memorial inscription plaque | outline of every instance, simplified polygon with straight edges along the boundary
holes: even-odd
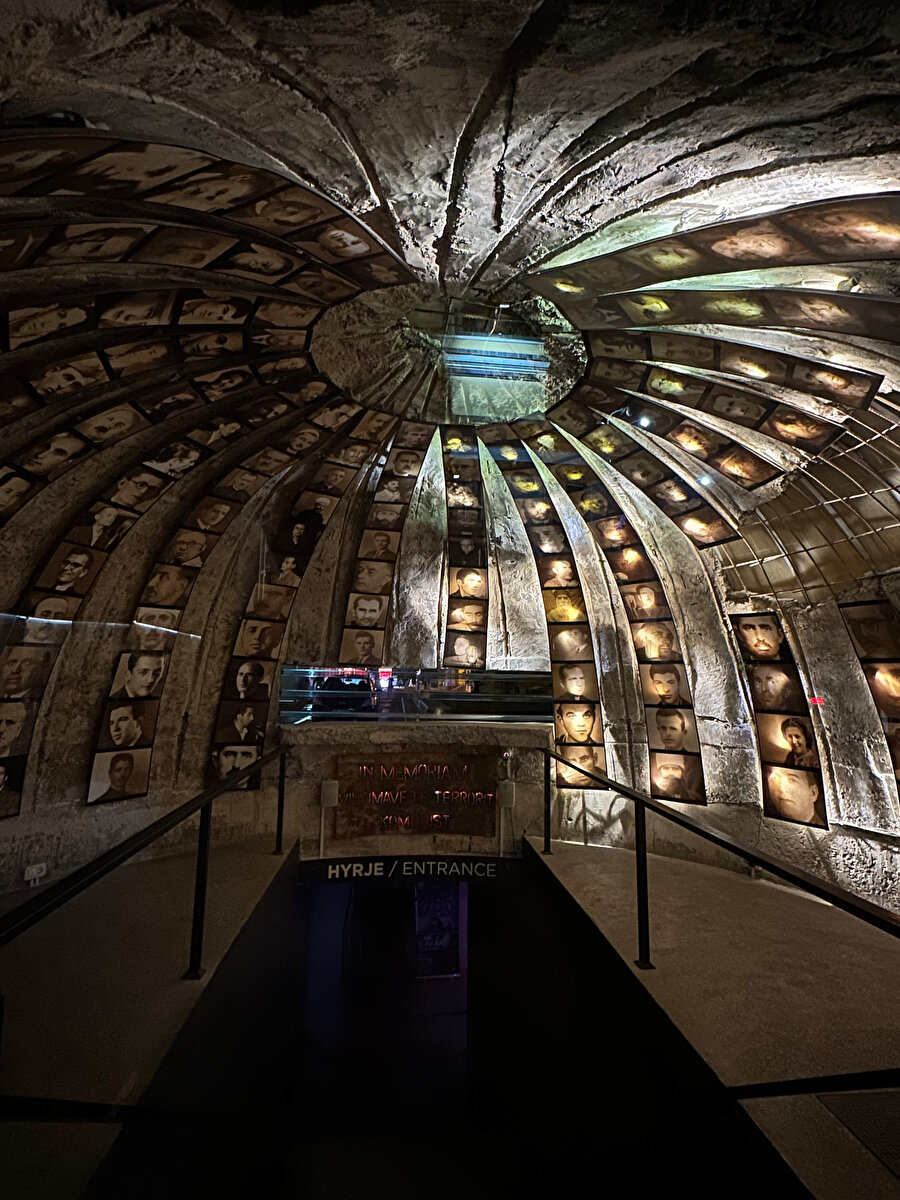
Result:
[[[377,833],[422,834],[437,833],[487,837],[495,836],[498,755],[494,753],[447,755],[422,753],[357,757],[341,757],[338,762],[339,797],[336,838],[353,838]]]

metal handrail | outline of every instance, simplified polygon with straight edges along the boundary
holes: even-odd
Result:
[[[198,811],[202,809],[200,834],[198,842],[198,881],[201,873],[201,853],[208,863],[209,843],[209,815],[212,801],[225,792],[230,791],[278,757],[283,758],[279,776],[278,817],[275,853],[281,854],[284,804],[284,747],[279,747],[262,756],[249,766],[208,788],[36,895],[5,914],[0,920],[0,948],[59,908]],[[200,977],[190,971],[202,970],[194,954],[198,921],[197,886],[195,886],[195,918],[192,933],[192,951],[189,977]],[[200,945],[202,945],[202,904],[200,918]],[[202,895],[205,901],[205,881]]]
[[[639,954],[635,962],[641,969],[651,969],[649,926],[649,897],[647,871],[646,813],[648,809],[658,816],[699,836],[717,846],[735,854],[751,863],[893,936],[900,937],[900,916],[798,868],[788,866],[764,851],[750,847],[726,833],[711,829],[695,818],[670,808],[663,802],[601,774],[579,767],[578,773],[627,798],[635,804],[635,847]],[[549,763],[551,758],[570,766],[569,761],[552,751],[546,749],[543,854],[551,854]]]

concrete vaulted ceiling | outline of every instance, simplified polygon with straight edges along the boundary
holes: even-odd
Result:
[[[0,18],[0,305],[5,317],[0,383],[3,607],[31,618],[75,544],[102,549],[77,594],[79,623],[30,701],[42,704],[23,788],[36,796],[39,776],[77,762],[72,795],[106,798],[91,756],[108,755],[105,706],[123,686],[120,630],[151,608],[174,608],[178,572],[196,570],[179,601],[181,639],[173,652],[143,787],[194,786],[234,692],[228,663],[263,652],[242,641],[247,616],[284,624],[272,660],[438,663],[448,655],[447,570],[462,543],[452,509],[485,495],[492,571],[480,654],[489,667],[546,666],[557,660],[541,578],[540,537],[527,529],[529,488],[553,508],[590,597],[610,768],[641,784],[642,682],[618,585],[641,581],[614,557],[637,545],[665,584],[678,635],[706,649],[689,670],[700,752],[718,745],[720,762],[704,764],[708,797],[759,796],[757,740],[724,611],[885,598],[900,558],[900,324],[895,315],[900,247],[900,20],[895,5],[776,4],[472,3],[118,4],[46,2],[5,8]],[[456,408],[434,328],[450,303],[520,319],[543,342],[552,362],[545,396],[518,409],[512,392],[474,391]],[[883,738],[862,768],[848,750],[828,775],[829,814],[893,835],[898,825],[894,775]],[[347,596],[363,590],[352,573],[381,520],[396,542],[396,573],[369,591],[385,595],[378,644],[353,652]],[[282,582],[280,527],[316,506],[328,523],[291,585]],[[299,589],[276,619],[250,596],[263,570],[268,586]],[[204,549],[198,503],[241,504]],[[83,713],[70,714],[62,700],[82,685],[93,691]],[[115,545],[92,518],[120,505]],[[850,811],[835,798],[849,780],[867,796]],[[223,479],[227,470],[258,473],[253,493]],[[149,500],[121,484],[141,471]]]

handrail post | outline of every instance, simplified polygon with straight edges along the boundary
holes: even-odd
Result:
[[[551,844],[551,761],[549,754],[545,753],[544,770],[544,800],[543,823],[543,855],[552,855]]]
[[[283,841],[285,797],[286,753],[283,751],[279,759],[277,812],[276,816],[275,855],[281,855],[283,851]]]
[[[638,936],[638,957],[634,963],[641,969],[654,969],[650,956],[649,900],[646,822],[646,814],[644,804],[635,800],[635,851]]]
[[[204,934],[211,833],[211,820],[212,800],[201,808],[198,836],[194,899],[189,966],[182,978],[188,980],[199,980],[206,970],[201,964]]]

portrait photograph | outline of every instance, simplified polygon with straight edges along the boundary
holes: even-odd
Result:
[[[683,421],[666,435],[668,441],[672,442],[688,453],[706,462],[713,455],[728,445],[729,439],[723,435],[714,432],[690,421]]]
[[[365,666],[381,666],[383,650],[384,631],[372,629],[345,629],[342,636],[339,657],[340,664],[351,664]]]
[[[187,388],[176,392],[142,398],[139,402],[139,407],[151,421],[158,422],[166,419],[171,415],[197,407],[203,402],[199,395]]]
[[[122,404],[99,414],[89,417],[75,426],[76,431],[82,436],[99,445],[112,444],[141,429],[149,427],[149,421],[129,404]]]
[[[630,455],[619,460],[616,465],[618,470],[634,483],[643,488],[648,487],[660,481],[666,473],[666,468],[652,455],[644,450]]]
[[[411,498],[413,489],[415,485],[415,480],[411,478],[403,478],[383,475],[375,494],[375,499],[380,502],[407,504]]]
[[[450,603],[448,608],[447,623],[448,630],[456,630],[464,632],[485,632],[487,625],[487,605],[486,601],[470,600],[457,600]]]
[[[719,271],[757,264],[761,266],[776,262],[787,264],[801,264],[818,262],[820,255],[768,218],[756,218],[750,221],[738,221],[692,232],[692,241],[725,262],[717,264]]]
[[[225,531],[239,511],[238,504],[211,497],[200,502],[185,519],[186,526],[205,533],[220,534]]]
[[[900,662],[879,662],[866,664],[864,670],[879,714],[889,720],[900,720]]]
[[[480,509],[482,501],[481,488],[480,483],[448,480],[445,486],[447,505],[449,509],[459,508]]]
[[[390,562],[382,560],[358,560],[353,582],[353,592],[381,595],[387,595],[390,591],[393,578],[393,566]]]
[[[354,436],[373,442],[380,443],[396,425],[398,418],[388,413],[377,411],[368,411],[360,420],[354,431]],[[429,434],[433,432],[433,426],[424,426],[429,430]]]
[[[0,760],[27,754],[31,739],[34,721],[38,704],[19,699],[0,700]]]
[[[866,201],[819,203],[780,214],[780,221],[797,232],[804,238],[816,242],[825,260],[838,256],[838,261],[874,257],[894,257],[900,244],[900,220],[889,202]]]
[[[335,215],[339,211],[323,198],[314,194],[299,186],[294,185],[280,189],[230,214],[235,220],[283,236],[294,234],[300,228],[321,222],[325,218]],[[328,299],[338,299],[343,298],[339,296]]]
[[[162,689],[169,661],[169,654],[165,652],[151,651],[130,651],[120,655],[115,671],[110,692],[110,700],[135,699],[142,700],[158,698]]]
[[[669,753],[699,753],[699,746],[694,715],[691,708],[660,705],[646,709],[648,741],[651,750],[663,751]]]
[[[661,583],[657,581],[634,584],[623,584],[619,589],[630,621],[637,621],[669,618],[671,615]]]
[[[192,228],[169,227],[157,230],[147,241],[129,256],[129,261],[152,264],[181,266],[196,269],[204,268],[237,244],[237,239],[229,235]]]
[[[307,259],[288,254],[259,243],[242,244],[216,265],[216,270],[223,270],[231,274],[268,283],[274,283],[295,272],[307,263]],[[294,324],[290,318],[281,321],[278,317],[279,309],[288,307],[282,301],[263,301],[257,310],[254,319],[280,324]],[[297,312],[308,311],[297,305]]]
[[[593,661],[593,649],[588,625],[567,626],[551,629],[550,634],[550,645],[551,659],[555,661]]]
[[[505,473],[504,477],[514,496],[521,497],[537,496],[546,494],[544,486],[536,470],[518,467]]]
[[[87,441],[70,432],[61,431],[54,434],[48,439],[37,443],[17,457],[16,464],[20,470],[38,479],[50,481],[56,479],[66,471],[79,459],[93,449]]]
[[[132,342],[106,347],[105,353],[114,376],[124,377],[153,369],[159,368],[175,358],[174,345],[162,340]],[[149,417],[153,411],[148,411],[148,403],[142,400],[140,404]],[[167,413],[174,411],[174,408],[168,408]]]
[[[270,447],[266,447],[243,461],[247,468],[262,474],[269,476],[276,474],[292,463],[292,457],[283,451]]]
[[[774,438],[808,450],[819,449],[839,432],[838,428],[807,413],[782,405],[777,405],[767,420],[759,428],[760,432],[765,433]]]
[[[677,708],[692,707],[691,695],[684,666],[678,663],[658,662],[641,663],[639,667],[644,701],[646,706],[663,705]]]
[[[92,314],[87,303],[68,303],[46,306],[22,308],[8,312],[9,345],[11,349],[65,332],[73,332],[86,325]]]
[[[570,495],[581,492],[584,488],[586,482],[594,478],[593,472],[581,462],[554,464],[550,469],[559,482]]]
[[[656,572],[644,551],[636,547],[626,547],[619,549],[613,549],[606,551],[606,558],[617,582],[622,583],[651,581],[656,579]]]
[[[55,551],[35,581],[36,586],[62,595],[69,594],[85,596],[108,556],[106,552],[64,541]]]
[[[224,700],[267,701],[271,696],[276,667],[274,662],[238,657],[231,659],[226,675],[222,695]]]
[[[698,367],[715,368],[719,342],[697,336],[652,332],[646,340],[647,345],[639,353],[628,356],[653,359]]]
[[[593,330],[587,333],[591,355],[603,357],[638,358],[649,358],[651,351],[651,337],[637,334]],[[666,357],[654,351],[654,357]]]
[[[583,774],[586,771],[603,775],[607,773],[605,749],[602,745],[579,743],[558,746],[558,752],[565,762],[555,761],[557,788],[566,788],[597,789],[603,785]]]
[[[288,616],[296,591],[292,587],[275,585],[264,582],[255,585],[246,609],[246,615],[266,620],[285,621]]]
[[[309,485],[310,489],[326,493],[332,496],[342,496],[355,476],[355,469],[331,463],[325,461],[312,478]]]
[[[329,304],[336,303],[359,294],[361,289],[357,284],[324,269],[312,268],[303,271],[296,277],[281,285],[285,289]]]
[[[900,659],[900,617],[888,600],[868,603],[841,605],[841,612],[860,660],[879,660]]]
[[[383,254],[364,260],[354,258],[345,262],[345,272],[364,286],[374,289],[389,287],[412,282],[412,278],[405,267],[387,254]]]
[[[538,499],[516,500],[516,507],[525,526],[532,524],[544,524],[556,518],[556,513],[549,499],[545,498]]]
[[[635,281],[642,280],[648,282],[704,274],[710,269],[710,261],[692,241],[684,238],[668,237],[620,251],[610,257],[614,262],[631,264],[639,271]],[[622,287],[629,286],[623,282]]]
[[[164,324],[170,321],[176,293],[166,290],[153,291],[124,293],[116,298],[104,300],[99,317],[99,325],[122,325],[135,326]]]
[[[116,547],[138,518],[134,514],[102,501],[94,504],[86,511],[80,514],[75,524],[69,529],[68,536],[69,540],[83,546],[108,551]]]
[[[138,606],[129,633],[129,648],[147,651],[169,651],[173,646],[183,613],[178,609],[171,609],[149,606]]]
[[[658,751],[650,751],[651,796],[659,798],[689,803],[704,803],[705,792],[701,762],[699,756]]]
[[[372,504],[369,515],[368,524],[371,528],[391,531],[400,529],[405,519],[406,513],[406,506],[402,504],[380,503]]]
[[[626,518],[621,514],[617,516],[602,518],[591,523],[591,527],[595,537],[601,546],[608,549],[639,544],[639,538],[637,533]]]
[[[479,510],[462,508],[448,510],[447,516],[448,530],[451,538],[460,537],[473,537],[478,538],[483,537],[484,533],[483,513]]]
[[[208,167],[212,160],[208,156],[199,152],[175,146],[147,143],[142,145],[136,144],[125,150],[112,149],[72,169],[56,183],[62,187],[66,187],[66,177],[70,180],[69,186],[79,192],[114,192],[121,189],[144,191],[167,184],[182,175]]]
[[[763,762],[798,768],[819,768],[819,758],[812,726],[808,717],[797,714],[773,713],[757,713],[757,723],[761,758]]]
[[[675,522],[694,543],[700,546],[712,545],[735,538],[738,534],[728,521],[709,506],[703,506],[687,513],[678,515],[674,518]]]
[[[679,479],[672,476],[648,489],[648,494],[666,515],[672,516],[688,511],[700,506],[702,502],[700,497],[691,489]]]
[[[443,666],[477,669],[483,669],[485,665],[485,639],[484,635],[453,632],[448,630],[444,647]]]
[[[396,446],[409,449],[424,450],[430,445],[435,429],[433,425],[408,421],[404,421],[397,432],[395,442]]]
[[[80,160],[96,153],[110,143],[94,138],[82,138],[74,137],[48,144],[43,138],[33,142],[26,139],[17,139],[0,152],[0,188],[5,195],[16,189],[12,186],[16,181],[29,180],[32,175],[44,176],[70,169]]]
[[[4,522],[14,515],[40,486],[35,480],[29,479],[9,468],[0,468],[0,522]]]
[[[265,477],[260,476],[243,468],[236,468],[226,474],[213,490],[215,495],[242,505],[253,496],[266,481]]]
[[[341,446],[329,451],[329,461],[337,463],[355,470],[361,466],[372,452],[372,447],[364,441],[350,441]]]
[[[232,776],[252,766],[261,755],[261,746],[251,743],[234,743],[214,747],[210,755],[208,778],[208,785],[227,781]],[[234,784],[234,790],[257,790],[260,786],[260,772],[253,772],[246,778]]]
[[[55,646],[48,647],[41,645],[7,645],[0,653],[0,699],[38,700],[42,695],[55,660],[57,651]]]
[[[645,364],[632,361],[599,357],[592,360],[588,368],[587,377],[592,382],[601,381],[621,385],[630,389],[638,389],[643,378],[648,369]]]
[[[564,662],[552,664],[553,694],[555,701],[599,701],[599,695],[596,671],[593,662],[582,662],[568,663]]]
[[[774,765],[763,766],[763,810],[766,817],[822,828],[827,828],[822,779],[819,771],[790,768]]]
[[[709,386],[708,382],[692,376],[660,368],[653,368],[648,376],[645,390],[648,394],[689,406],[694,406],[702,399]]]
[[[125,700],[111,700],[106,704],[101,721],[97,744],[98,750],[127,750],[137,747],[146,747],[152,744],[159,707],[159,700]]]
[[[797,389],[854,409],[869,399],[876,390],[880,380],[877,375],[867,375],[833,367],[829,364],[795,360],[790,373],[791,386]]]
[[[167,563],[157,563],[153,569],[141,595],[140,604],[150,606],[184,608],[196,576],[196,570]]]
[[[746,428],[755,428],[771,413],[773,405],[765,399],[732,389],[721,387],[712,387],[699,407],[703,410],[724,418],[733,423]]]
[[[557,524],[547,524],[545,525],[535,525],[526,527],[526,532],[530,541],[536,552],[543,554],[558,555],[567,553],[569,549],[568,540],[561,526]]]
[[[109,500],[113,503],[142,513],[147,511],[154,502],[175,481],[171,478],[166,478],[155,471],[143,466],[131,471],[119,478],[109,491]]]
[[[270,550],[267,556],[267,569],[264,576],[264,582],[271,585],[288,587],[292,589],[298,587],[301,581],[301,573],[304,568],[306,560],[306,551],[298,544],[293,553],[284,553],[280,550]],[[310,537],[310,544],[314,547],[317,537],[315,533]]]
[[[536,559],[536,564],[542,588],[547,589],[579,587],[579,580],[572,555],[539,555]]]
[[[599,703],[581,700],[579,701],[564,701],[554,703],[555,725],[555,740],[557,745],[570,744],[603,743],[602,726]]]
[[[306,232],[297,238],[298,244],[314,258],[330,264],[350,262],[379,253],[381,248],[375,239],[351,219],[347,218],[329,223],[313,231]],[[389,286],[389,282],[385,281],[383,286]]]
[[[579,587],[547,590],[543,592],[543,600],[548,623],[567,623],[582,622],[586,620],[587,616],[584,597]]]
[[[340,402],[330,405],[310,417],[314,424],[329,430],[338,430],[361,411],[362,406],[350,401],[342,400]],[[361,436],[358,427],[355,431],[357,435]]]
[[[791,656],[785,641],[780,619],[773,613],[759,613],[732,616],[732,622],[739,646],[745,659],[749,661],[776,661],[791,662]]]
[[[414,479],[418,476],[424,457],[422,451],[400,447],[393,450],[389,456],[385,469],[386,473]]]
[[[781,469],[742,447],[732,443],[731,447],[709,458],[710,465],[743,486],[750,488],[756,487],[771,480],[781,473]]]
[[[21,795],[27,762],[27,758],[22,756],[0,759],[0,819],[17,816],[21,810]]]
[[[303,491],[299,497],[295,507],[295,514],[299,515],[306,512],[316,512],[321,516],[323,523],[327,523],[340,497],[311,491]]]
[[[81,603],[81,597],[71,595],[67,596],[43,592],[32,592],[28,596],[23,607],[28,616],[21,639],[25,643],[40,645],[57,645],[64,641],[75,618]]]
[[[363,559],[372,559],[393,562],[396,558],[398,552],[400,537],[399,533],[386,531],[378,529],[366,529],[362,535],[359,548],[359,556]]]
[[[108,382],[109,376],[103,363],[96,354],[83,354],[68,361],[56,362],[29,374],[29,381],[36,392],[46,400],[56,399],[74,391],[78,391]]]
[[[630,626],[638,662],[680,662],[683,658],[673,622],[666,620],[637,622]]]
[[[193,360],[206,357],[217,357],[223,354],[239,353],[245,346],[243,331],[236,329],[221,329],[214,331],[207,331],[180,338],[178,343],[185,358]]]
[[[87,804],[102,803],[145,795],[147,791],[152,748],[128,750],[114,750],[96,754],[93,761],[87,800]]]
[[[277,658],[285,628],[283,624],[255,618],[245,618],[241,623],[234,649],[234,657]]]
[[[486,569],[481,567],[449,566],[449,595],[451,599],[463,599],[468,598],[479,599],[487,597],[488,573]]]
[[[173,564],[180,567],[200,568],[216,543],[217,535],[190,528],[180,528],[160,555],[160,562]]]
[[[385,595],[351,592],[349,596],[346,611],[345,626],[355,628],[384,628],[386,618],[388,601]]]
[[[268,708],[268,702],[238,701],[223,701],[219,706],[213,738],[214,744],[229,744],[261,747],[264,741]]]
[[[808,702],[796,667],[791,664],[775,662],[755,662],[748,665],[748,673],[753,704],[757,712],[781,712],[795,714],[806,714],[808,710]]]
[[[236,367],[196,377],[195,382],[209,401],[221,399],[241,389],[254,386],[258,381],[248,367]],[[247,416],[248,425],[260,424],[276,415],[282,415],[289,409],[285,403],[277,414],[265,410],[265,406],[256,406]]]
[[[788,361],[784,355],[758,347],[722,341],[720,345],[719,352],[720,369],[723,373],[734,374],[783,386],[787,383]]]

